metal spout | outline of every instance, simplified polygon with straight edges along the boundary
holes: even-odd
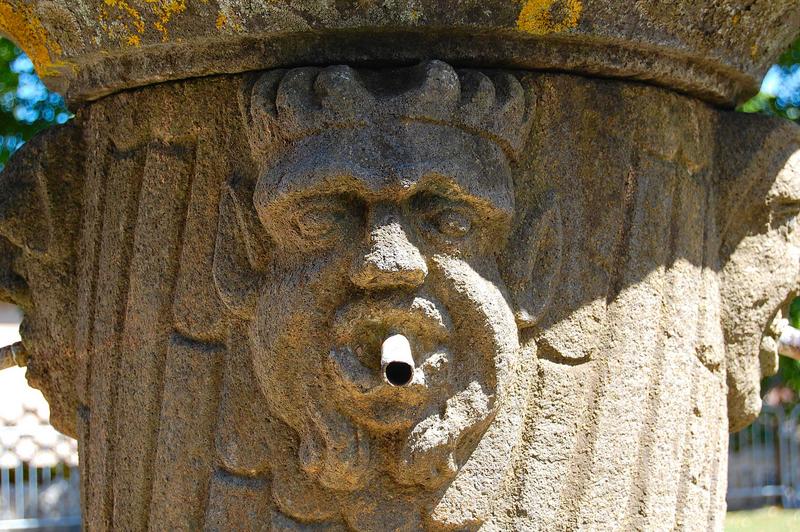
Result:
[[[408,339],[403,334],[395,334],[385,339],[382,345],[381,352],[381,370],[383,375],[384,381],[393,386],[405,386],[411,383],[415,369],[415,365]]]
[[[21,341],[16,343],[0,348],[0,370],[16,366],[23,367],[27,366],[27,361],[28,355]]]

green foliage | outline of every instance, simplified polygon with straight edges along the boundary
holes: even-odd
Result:
[[[57,94],[47,90],[34,72],[32,63],[14,44],[5,39],[0,39],[0,170],[12,153],[39,131],[53,124],[66,122],[71,116],[65,107],[62,98]]]
[[[765,78],[765,82],[760,92],[751,99],[740,106],[739,111],[751,113],[763,113],[781,117],[800,122],[800,37],[797,38],[789,49],[780,56],[777,64],[772,67]]]

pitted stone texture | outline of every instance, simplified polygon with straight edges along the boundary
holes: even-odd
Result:
[[[29,356],[26,376],[33,386],[42,390],[50,402],[51,422],[58,430],[75,437],[75,414],[78,404],[76,390],[75,316],[76,312],[76,248],[79,237],[80,213],[84,164],[81,153],[82,129],[75,123],[39,135],[26,155],[10,161],[0,176],[0,187],[4,191],[0,204],[0,248],[2,255],[0,270],[0,298],[19,306],[24,312],[20,333]],[[73,146],[70,156],[63,151],[63,146]],[[57,351],[59,356],[49,356]]]
[[[32,360],[46,394],[64,406],[52,413],[79,434],[86,525],[90,529],[150,529],[402,530],[721,529],[724,509],[727,432],[758,414],[758,381],[775,363],[759,353],[762,335],[785,298],[797,291],[798,127],[777,120],[724,113],[692,99],[646,85],[560,74],[458,69],[433,61],[409,71],[314,67],[171,83],[115,94],[79,110],[75,124],[27,143],[3,175],[2,242],[17,255],[3,270],[7,297],[29,302],[25,318],[38,325],[22,332]],[[409,338],[416,369],[410,385],[391,387],[381,379],[380,344],[393,333]],[[456,93],[467,102],[477,93],[487,110],[512,101],[507,121],[499,125],[490,114],[454,114]],[[66,200],[48,204],[51,191]]]
[[[29,54],[47,85],[66,94],[73,101],[92,99],[124,89],[168,80],[302,64],[364,63],[369,64],[406,64],[433,58],[490,66],[556,70],[647,81],[690,93],[715,102],[731,104],[755,92],[766,69],[794,38],[800,26],[800,7],[795,0],[682,0],[678,1],[572,0],[481,0],[459,1],[423,0],[380,1],[364,0],[253,1],[247,0],[4,0],[0,4],[0,32],[11,37]]]

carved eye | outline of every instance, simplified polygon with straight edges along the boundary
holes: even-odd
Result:
[[[309,239],[317,239],[326,237],[332,234],[339,224],[339,212],[326,209],[317,206],[308,209],[298,215],[295,223],[298,233],[303,237]]]
[[[455,209],[446,209],[439,212],[435,218],[434,223],[439,232],[446,236],[453,238],[460,238],[468,234],[471,228],[471,220],[465,213]]]
[[[413,197],[410,202],[411,209],[418,215],[418,227],[432,237],[444,238],[444,240],[457,240],[465,237],[475,230],[475,217],[471,205],[457,198],[451,198],[442,195],[426,192],[421,192]]]
[[[797,220],[800,213],[800,201],[794,198],[788,197],[778,197],[770,204],[770,226],[773,228],[779,228],[784,233],[790,233],[795,231],[798,224]]]
[[[339,195],[322,195],[297,201],[288,212],[284,211],[283,215],[291,230],[290,240],[303,249],[309,251],[329,248],[352,233],[359,222],[363,207],[357,198]]]

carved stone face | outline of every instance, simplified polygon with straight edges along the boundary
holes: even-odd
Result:
[[[412,122],[391,127],[329,132],[299,141],[257,183],[253,200],[258,217],[276,247],[250,331],[256,379],[274,411],[300,433],[302,467],[318,475],[322,484],[339,489],[361,485],[370,462],[402,483],[438,484],[454,475],[466,449],[488,426],[519,353],[517,328],[498,269],[496,254],[505,248],[513,209],[513,191],[510,171],[503,152],[491,142],[454,128]],[[416,368],[407,386],[392,386],[381,374],[381,343],[391,334],[401,334],[409,339]],[[381,438],[380,447],[369,443]]]
[[[753,206],[741,210],[747,213],[732,231],[738,236],[735,249],[730,252],[723,271],[724,324],[726,328],[726,348],[729,354],[727,365],[731,430],[738,430],[750,423],[760,410],[761,404],[759,382],[763,376],[774,374],[777,370],[776,344],[779,333],[776,328],[781,316],[800,289],[800,232],[797,228],[797,215],[800,202],[800,151],[791,154],[772,182],[760,185],[770,187],[766,194],[751,193]],[[752,354],[760,351],[760,360],[755,360]],[[762,332],[765,336],[758,345]]]

